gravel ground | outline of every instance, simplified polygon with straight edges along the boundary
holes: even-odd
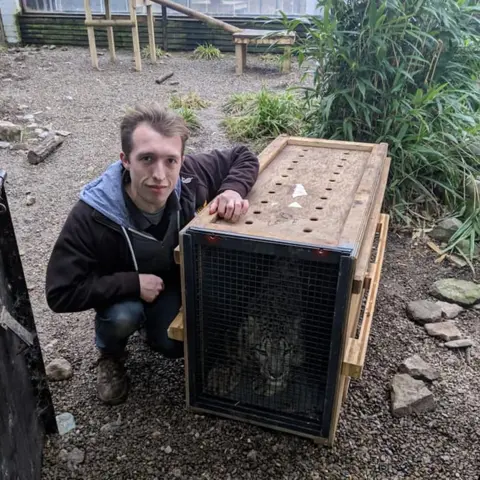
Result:
[[[40,165],[30,166],[22,153],[0,150],[0,166],[8,171],[7,189],[37,325],[46,363],[61,355],[73,365],[73,379],[50,384],[57,413],[70,412],[76,418],[77,429],[64,437],[49,437],[45,450],[43,479],[260,479],[407,479],[422,478],[478,480],[480,469],[480,359],[475,346],[467,357],[464,352],[448,351],[405,316],[405,303],[423,297],[435,279],[452,276],[471,279],[469,270],[435,263],[435,255],[422,244],[391,230],[363,379],[351,383],[350,394],[343,408],[335,448],[315,447],[310,441],[233,421],[191,414],[185,410],[183,360],[170,361],[148,350],[138,336],[131,339],[128,367],[134,383],[127,403],[114,408],[101,405],[95,395],[94,353],[92,312],[63,315],[52,314],[44,299],[44,276],[49,253],[63,223],[82,186],[115,160],[119,149],[118,126],[124,108],[137,102],[154,100],[167,103],[171,93],[195,91],[212,102],[212,106],[200,113],[204,130],[189,143],[196,150],[230,145],[218,127],[221,103],[233,91],[256,91],[264,84],[279,90],[300,77],[296,67],[290,75],[282,75],[258,58],[248,57],[250,69],[240,78],[235,77],[233,54],[215,62],[194,61],[186,54],[174,54],[155,67],[144,61],[144,72],[131,72],[131,52],[121,52],[118,65],[109,65],[107,55],[101,57],[102,72],[91,71],[88,49],[69,48],[0,54],[0,118],[13,118],[19,105],[27,105],[22,114],[34,114],[37,123],[72,132],[60,149]],[[436,411],[399,419],[391,417],[389,384],[401,361],[415,352],[442,371],[442,379],[431,386],[436,402]],[[480,343],[478,311],[467,311],[457,319],[463,333]],[[76,446],[86,454],[83,462],[74,469],[61,459]],[[170,80],[180,84],[156,86],[154,80],[170,70],[176,73]],[[26,206],[28,193],[36,198],[34,205]],[[108,429],[100,427],[119,421]]]

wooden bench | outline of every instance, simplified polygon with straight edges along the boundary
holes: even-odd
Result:
[[[288,33],[280,31],[249,29],[245,29],[239,32],[233,33],[233,38],[235,45],[236,67],[236,74],[241,76],[246,65],[247,45],[284,45],[284,59],[281,71],[285,74],[291,70],[291,48],[295,41],[295,32]]]

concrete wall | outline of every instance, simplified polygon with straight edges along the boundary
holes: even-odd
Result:
[[[16,14],[20,11],[20,7],[19,0],[0,0],[0,9],[4,31],[7,43],[15,44],[20,42],[19,31],[17,24],[17,19]]]

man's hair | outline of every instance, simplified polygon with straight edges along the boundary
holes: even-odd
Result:
[[[143,123],[150,125],[153,129],[162,135],[169,137],[180,136],[182,143],[182,156],[185,149],[185,145],[190,133],[188,128],[182,116],[155,103],[148,105],[137,105],[126,113],[122,120],[120,129],[121,133],[121,143],[122,149],[127,158],[130,156],[133,146],[132,138],[135,128]]]

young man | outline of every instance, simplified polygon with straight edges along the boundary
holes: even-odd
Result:
[[[178,312],[181,305],[180,271],[174,260],[174,250],[179,241],[179,232],[194,216],[198,209],[213,200],[209,211],[235,223],[249,209],[246,197],[258,177],[258,158],[244,146],[222,151],[215,150],[208,154],[183,155],[189,132],[182,118],[155,105],[137,108],[123,118],[121,125],[121,149],[120,160],[111,165],[101,176],[85,186],[78,201],[71,211],[53,249],[46,274],[46,296],[49,307],[57,313],[95,309],[96,345],[99,351],[97,390],[100,399],[109,404],[118,404],[126,399],[128,391],[128,381],[124,365],[128,338],[138,329],[144,328],[147,342],[152,348],[171,358],[183,356],[183,343],[168,339],[167,328]]]

